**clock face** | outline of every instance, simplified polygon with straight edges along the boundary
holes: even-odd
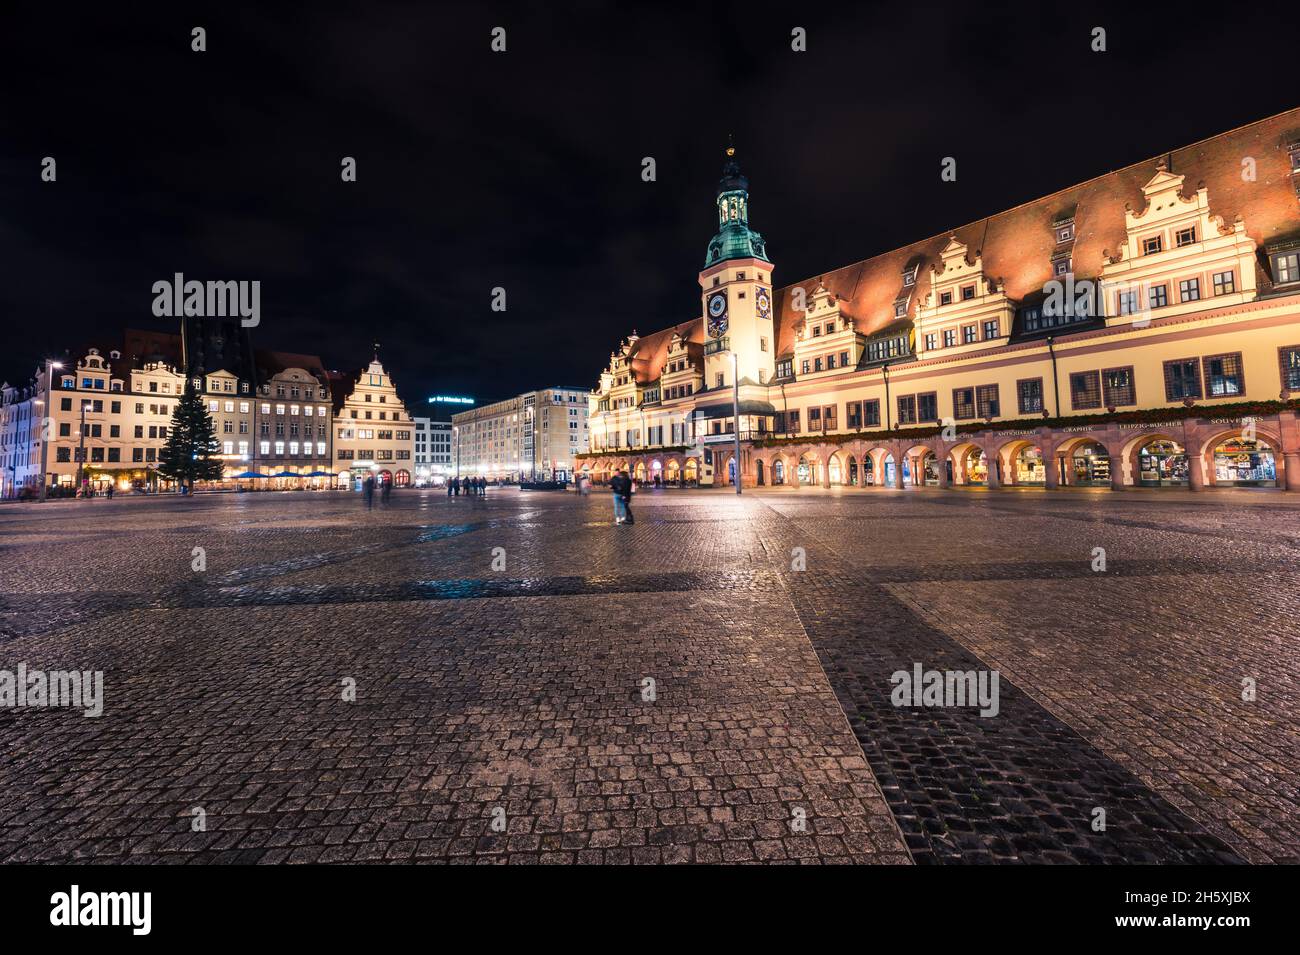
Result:
[[[769,294],[767,290],[760,287],[757,291],[756,298],[757,308],[759,316],[766,319],[770,317],[771,306]]]
[[[708,299],[708,310],[711,317],[718,318],[725,314],[727,305],[726,295],[723,293],[715,293]]]

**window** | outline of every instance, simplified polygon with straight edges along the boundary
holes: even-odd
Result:
[[[937,393],[932,392],[917,395],[917,417],[919,422],[938,422],[937,403]]]
[[[1094,409],[1102,407],[1100,388],[1100,377],[1098,371],[1089,371],[1070,374],[1070,383],[1072,406],[1074,410]]]
[[[1279,357],[1282,386],[1289,390],[1300,390],[1300,345],[1288,346],[1279,349]]]
[[[966,344],[977,342],[977,337],[976,326],[972,324],[972,325],[963,326],[962,331],[963,343]]]
[[[1180,292],[1180,301],[1184,302],[1200,300],[1199,282],[1199,278],[1181,280],[1179,284]]]
[[[1119,315],[1128,315],[1135,314],[1139,311],[1138,298],[1138,292],[1135,290],[1126,290],[1118,293],[1117,305]]]
[[[952,291],[945,291],[940,294],[940,305],[948,305],[952,303],[953,300]]]
[[[972,285],[961,287],[961,297],[963,301],[969,301],[975,299],[975,286]]]
[[[1229,294],[1235,291],[1235,277],[1234,273],[1230,271],[1215,273],[1213,276],[1213,286],[1215,295]]]
[[[849,354],[846,350],[840,353],[840,363],[839,361],[841,367],[847,367],[849,363]]]
[[[916,424],[916,400],[914,395],[904,395],[897,398],[897,423],[900,425]]]
[[[834,369],[836,366],[836,356],[833,354],[829,354],[826,359],[827,363],[827,369]]]
[[[902,318],[906,316],[908,306],[906,301],[895,302],[895,308],[894,313],[896,318]]]
[[[1061,243],[1072,240],[1074,236],[1073,228],[1072,224],[1066,224],[1056,227],[1056,242]]]
[[[1043,411],[1042,378],[1036,378],[1017,381],[1018,410],[1020,414],[1037,414]]]
[[[937,335],[934,333],[927,333],[924,337],[924,346],[926,350],[934,350],[937,346]]]
[[[800,431],[800,413],[798,409],[793,409],[788,412],[788,430],[792,433],[796,433]]]
[[[818,325],[813,326],[812,333],[813,337],[820,337],[822,333],[822,327],[819,323]]]
[[[957,344],[957,329],[945,329],[943,332],[943,341],[944,347],[951,347]]]
[[[863,426],[878,426],[880,423],[879,402],[878,398],[863,402]]]
[[[1203,359],[1204,369],[1204,378],[1207,392],[1209,397],[1219,397],[1240,395],[1245,393],[1241,354],[1234,353],[1207,357]]]
[[[1163,284],[1152,286],[1149,290],[1149,304],[1151,308],[1163,307],[1168,304],[1167,287]]]
[[[1164,368],[1167,401],[1178,401],[1188,398],[1201,398],[1199,364],[1195,358],[1165,361]]]
[[[996,417],[999,413],[998,384],[977,386],[976,391],[977,416],[984,418]]]
[[[1102,370],[1103,399],[1104,404],[1107,408],[1124,406],[1136,404],[1133,370],[1131,366],[1123,368],[1108,369]]]
[[[1057,276],[1061,276],[1070,272],[1072,259],[1069,255],[1053,259],[1053,273]]]
[[[767,337],[760,337],[760,349],[763,353],[768,351],[768,341]]]
[[[1159,253],[1162,249],[1162,240],[1160,236],[1152,236],[1142,240],[1142,250],[1144,255]]]
[[[852,430],[857,430],[861,428],[862,424],[862,402],[846,402],[846,419],[847,427]]]
[[[954,419],[960,420],[975,418],[974,389],[970,388],[953,389]]]
[[[1275,283],[1282,284],[1300,281],[1300,252],[1285,253],[1273,256]]]
[[[999,328],[999,324],[997,320],[990,320],[983,323],[983,336],[985,340],[993,339],[998,337]]]
[[[1196,232],[1194,226],[1176,231],[1175,236],[1175,245],[1180,248],[1193,244],[1196,240]]]

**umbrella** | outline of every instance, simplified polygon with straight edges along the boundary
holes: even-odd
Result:
[[[332,477],[334,476],[332,472],[314,471],[302,476],[311,477]]]
[[[252,471],[247,471],[234,476],[237,479],[245,479],[266,478],[268,475]]]
[[[270,476],[274,478],[296,478],[304,476],[296,473],[285,471]]]

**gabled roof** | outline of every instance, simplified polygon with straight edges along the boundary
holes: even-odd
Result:
[[[1051,259],[1057,245],[1052,223],[1074,217],[1073,270],[1078,277],[1096,277],[1101,271],[1104,254],[1115,255],[1125,240],[1125,205],[1139,211],[1146,206],[1142,188],[1153,178],[1162,159],[1172,173],[1185,176],[1183,192],[1191,195],[1202,183],[1208,190],[1209,210],[1229,225],[1240,216],[1248,234],[1261,246],[1300,232],[1300,205],[1291,176],[1288,145],[1300,137],[1300,112],[1297,108],[1157,157],[1148,159],[992,216],[776,291],[778,356],[793,350],[793,329],[803,314],[792,309],[792,289],[803,286],[809,299],[819,280],[846,302],[842,310],[856,319],[858,331],[870,335],[894,321],[893,303],[902,287],[903,268],[915,257],[921,257],[910,315],[914,315],[916,297],[924,297],[930,289],[929,271],[953,236],[967,246],[969,260],[981,254],[985,277],[1004,283],[1007,295],[1018,301],[1039,292],[1052,277]],[[1255,181],[1243,180],[1243,158],[1255,159]]]
[[[687,340],[690,353],[694,359],[702,355],[704,336],[703,323],[699,320],[691,320],[639,338],[633,343],[629,355],[629,366],[636,380],[642,383],[655,380],[660,377],[666,363],[669,347],[675,333],[680,335]]]

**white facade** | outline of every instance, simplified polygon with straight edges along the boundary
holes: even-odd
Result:
[[[463,477],[478,476],[507,481],[566,480],[573,476],[574,456],[588,448],[588,392],[583,388],[553,387],[527,393],[453,416],[450,445],[452,473]]]

